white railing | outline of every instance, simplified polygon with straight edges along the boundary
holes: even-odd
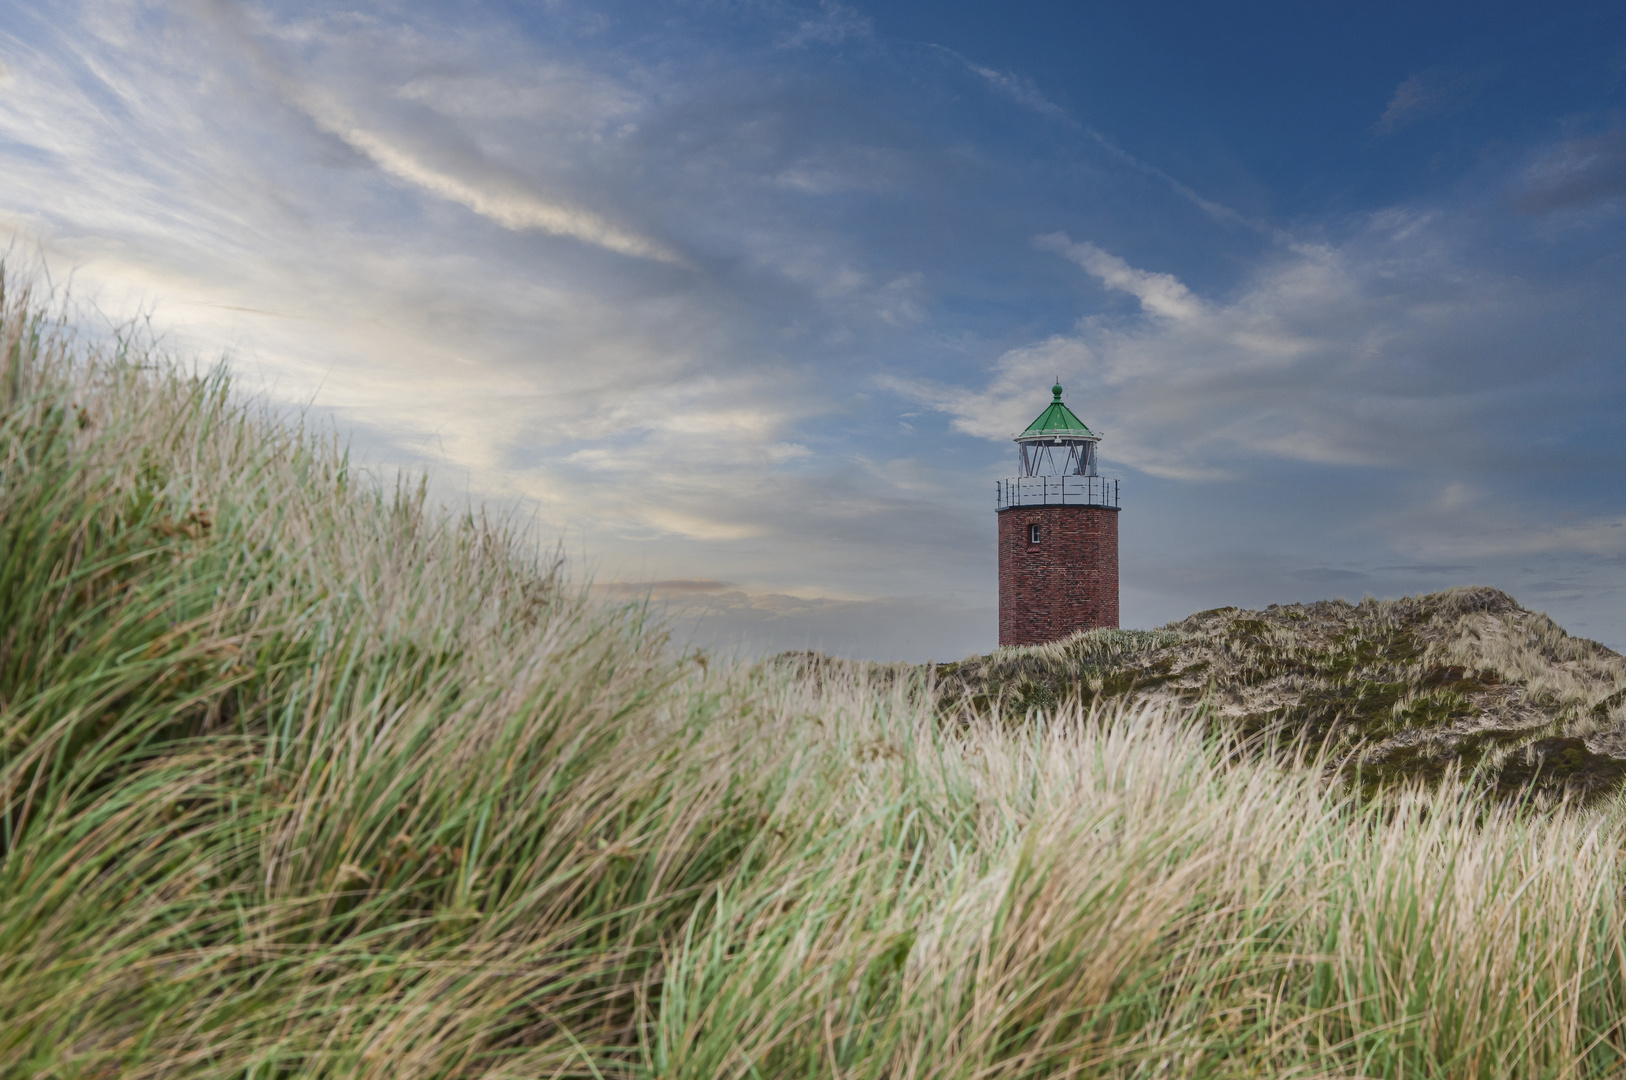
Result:
[[[1061,475],[1021,477],[996,482],[997,510],[1019,506],[1035,506],[1068,505],[1119,508],[1119,480],[1100,476]]]

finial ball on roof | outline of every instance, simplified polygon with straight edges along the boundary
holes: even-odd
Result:
[[[1063,390],[1063,388],[1058,381],[1052,388],[1053,395],[1056,401],[1060,401]]]

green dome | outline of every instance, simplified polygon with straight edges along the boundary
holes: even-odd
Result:
[[[1016,438],[1022,439],[1052,437],[1099,439],[1061,400],[1062,386],[1058,383],[1051,388],[1055,400]]]

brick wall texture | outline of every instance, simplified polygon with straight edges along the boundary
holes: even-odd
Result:
[[[1118,531],[1117,510],[1092,507],[1056,506],[1052,507],[1017,507],[998,512],[999,636],[1000,645],[1028,645],[1058,640],[1080,629],[1119,626]],[[1040,526],[1039,543],[1029,543],[1030,525]]]

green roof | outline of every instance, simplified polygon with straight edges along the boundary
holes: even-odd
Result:
[[[1061,400],[1062,388],[1059,383],[1051,388],[1055,399],[1017,438],[1053,437],[1098,438]]]

